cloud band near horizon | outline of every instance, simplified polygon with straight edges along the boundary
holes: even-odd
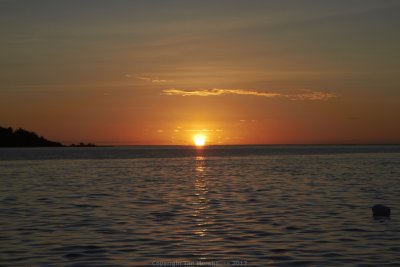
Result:
[[[199,96],[203,97],[212,96],[216,96],[232,94],[237,95],[249,95],[262,97],[273,98],[286,98],[292,100],[315,100],[324,101],[333,98],[337,97],[337,95],[330,93],[317,91],[307,90],[299,90],[298,89],[299,93],[289,94],[285,94],[274,92],[262,91],[239,89],[224,89],[220,88],[206,89],[199,89],[191,90],[171,88],[162,90],[163,94],[168,95],[191,96]]]

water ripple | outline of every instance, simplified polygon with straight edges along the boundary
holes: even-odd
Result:
[[[0,161],[0,208],[1,214],[0,259],[3,266],[152,266],[155,262],[216,261],[221,266],[228,262],[251,266],[392,266],[399,265],[400,251],[398,244],[400,233],[397,211],[400,207],[400,153],[296,155],[261,155],[215,157],[191,154],[187,157],[166,158],[80,159],[13,161]],[[390,219],[372,219],[370,207],[377,202],[390,204],[394,212]]]

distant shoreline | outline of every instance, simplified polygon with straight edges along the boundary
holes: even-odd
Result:
[[[86,143],[72,144],[69,146],[62,144],[61,142],[51,141],[41,136],[34,132],[28,131],[24,129],[20,128],[15,130],[10,127],[6,128],[4,127],[0,127],[0,147],[92,147],[96,147],[96,145],[92,143]]]
[[[221,144],[217,145],[207,145],[200,149],[226,148],[246,148],[250,147],[254,148],[277,147],[293,147],[291,148],[300,147],[363,147],[386,146],[400,146],[400,144],[225,144]],[[0,146],[0,150],[2,148],[136,148],[140,149],[153,148],[183,148],[181,149],[192,148],[199,149],[192,145],[63,145],[59,146]]]
[[[161,145],[154,144],[152,145],[129,144],[125,145],[116,144],[104,145],[99,145],[92,143],[85,143],[81,142],[77,144],[65,145],[61,142],[49,140],[35,133],[21,128],[14,130],[10,127],[6,128],[4,127],[0,127],[0,148],[3,147],[74,147],[72,148],[81,147],[139,147],[143,148],[148,147],[193,147],[193,145],[178,145],[173,144]],[[298,146],[308,146],[312,147],[321,146],[398,146],[400,143],[371,143],[367,144],[343,143],[341,144],[216,144],[206,145],[205,148],[222,147],[264,147],[268,146],[272,147],[283,146],[289,146],[293,147]]]

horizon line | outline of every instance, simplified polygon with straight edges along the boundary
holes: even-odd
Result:
[[[243,144],[212,144],[202,146],[204,147],[229,146],[366,146],[387,145],[400,145],[400,143],[279,143],[275,144],[261,143],[247,143]],[[148,147],[152,146],[177,147],[197,147],[192,144],[99,144],[93,143],[98,147]],[[69,144],[64,146],[69,147]]]

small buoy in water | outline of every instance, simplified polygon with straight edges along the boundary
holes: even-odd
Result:
[[[373,216],[376,217],[389,217],[391,212],[391,209],[389,207],[382,205],[374,205],[372,208]]]

